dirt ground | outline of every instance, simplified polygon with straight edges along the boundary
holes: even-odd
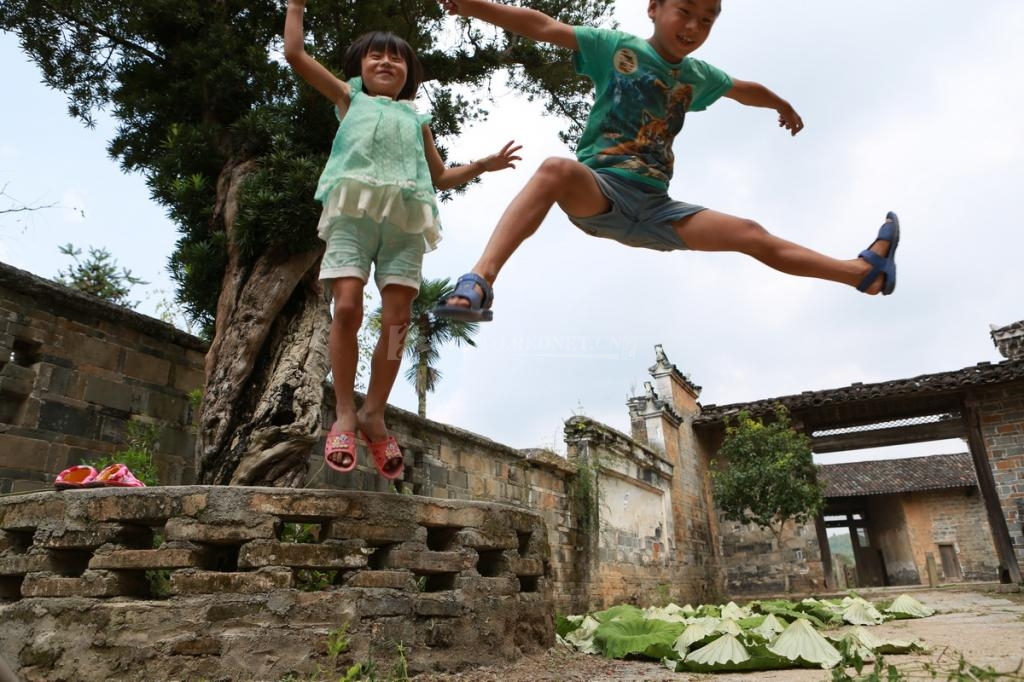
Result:
[[[955,667],[961,653],[969,663],[981,666],[991,666],[999,672],[1023,671],[1020,667],[1024,658],[1024,593],[999,593],[994,586],[979,587],[955,587],[931,590],[860,591],[861,596],[876,601],[893,598],[903,591],[936,610],[937,614],[924,619],[892,621],[872,628],[872,633],[884,638],[920,640],[931,649],[927,654],[885,657],[886,662],[895,664],[907,674],[929,660],[946,669]],[[658,662],[607,660],[600,656],[581,654],[563,647],[555,647],[542,655],[522,659],[513,665],[447,674],[431,673],[414,676],[415,682],[680,682],[688,680],[713,680],[717,682],[748,682],[766,680],[777,682],[817,682],[831,679],[831,671],[801,669],[734,674],[706,675],[670,672]]]

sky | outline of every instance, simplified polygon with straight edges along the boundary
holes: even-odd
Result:
[[[894,295],[869,297],[839,284],[786,276],[742,255],[646,251],[583,235],[556,209],[508,263],[495,284],[494,322],[480,326],[476,347],[443,350],[443,380],[428,400],[428,417],[515,447],[547,447],[564,453],[563,420],[581,414],[628,433],[627,397],[642,392],[657,343],[701,391],[700,403],[718,405],[947,371],[1001,359],[989,336],[989,324],[1002,326],[1024,318],[1024,234],[1018,197],[1024,182],[1024,84],[1024,3],[1015,0],[953,5],[926,0],[867,0],[839,3],[805,0],[728,0],[706,44],[694,55],[741,79],[761,82],[792,103],[807,126],[795,139],[777,127],[775,112],[721,100],[704,112],[692,113],[675,143],[676,171],[669,191],[674,198],[756,220],[774,233],[835,257],[851,258],[871,243],[887,211],[900,214],[899,284]],[[138,176],[125,176],[104,151],[115,125],[103,117],[92,131],[67,116],[64,95],[48,90],[9,34],[0,34],[0,56],[9,103],[0,109],[0,204],[56,205],[53,209],[0,216],[0,260],[49,278],[72,262],[57,249],[62,244],[108,248],[120,264],[151,284],[133,291],[141,312],[152,314],[174,293],[165,265],[178,233]],[[572,155],[557,139],[561,124],[495,79],[491,115],[450,146],[453,159],[472,159],[495,151],[509,138],[524,144],[519,168],[487,175],[465,194],[440,207],[445,239],[424,261],[425,278],[456,277],[473,266],[502,210],[546,157]],[[964,451],[963,443],[955,441],[818,457],[820,463]],[[614,11],[622,29],[647,38],[651,29],[641,0],[618,1]],[[391,403],[415,412],[416,394],[400,376]]]

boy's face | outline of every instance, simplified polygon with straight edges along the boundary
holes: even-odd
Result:
[[[654,33],[649,42],[663,58],[672,63],[678,62],[701,46],[709,35],[712,27],[720,12],[720,0],[649,0],[648,15],[654,24]]]

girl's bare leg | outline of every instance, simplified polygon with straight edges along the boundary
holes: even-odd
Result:
[[[384,419],[384,410],[402,361],[405,339],[409,328],[412,301],[416,298],[417,291],[410,287],[392,284],[387,286],[381,291],[382,305],[381,334],[372,357],[369,384],[365,400],[357,414],[358,428],[373,442],[383,441],[388,434]]]
[[[357,424],[354,397],[354,387],[358,358],[358,348],[357,335],[362,322],[363,312],[363,282],[360,278],[346,277],[334,279],[332,283],[333,315],[329,336],[329,352],[336,404],[336,422],[339,431],[355,431]]]
[[[681,239],[694,251],[730,251],[746,254],[779,271],[793,275],[833,281],[856,287],[872,268],[863,258],[843,260],[826,256],[810,249],[771,234],[755,221],[736,217],[710,210],[705,210],[679,220],[674,226]],[[890,243],[876,240],[869,249],[884,257],[889,253]],[[884,278],[880,274],[867,290],[867,294],[876,294],[881,290]]]
[[[473,271],[492,284],[503,266],[521,243],[535,232],[553,205],[557,203],[566,214],[578,217],[589,217],[610,211],[610,204],[601,191],[591,171],[581,163],[570,159],[553,157],[545,160],[507,208],[498,223]],[[453,297],[447,300],[448,305],[468,307],[469,302],[463,297]]]

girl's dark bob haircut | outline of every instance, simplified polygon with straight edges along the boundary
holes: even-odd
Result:
[[[424,78],[423,68],[416,54],[406,41],[393,33],[384,31],[371,31],[360,36],[348,47],[344,59],[344,73],[347,80],[361,75],[361,61],[369,52],[381,52],[400,55],[405,61],[407,68],[406,82],[396,99],[412,100]]]

